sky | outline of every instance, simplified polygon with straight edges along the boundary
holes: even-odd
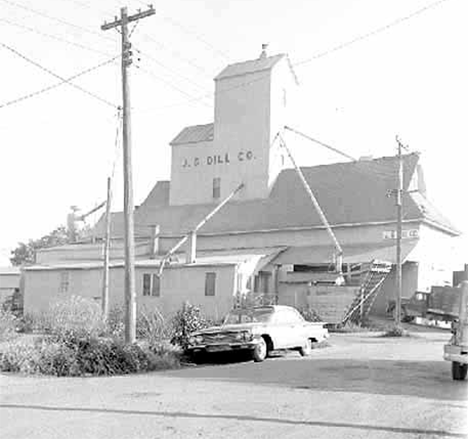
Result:
[[[162,0],[153,4],[157,14],[139,21],[131,34],[133,57],[131,69],[132,142],[135,204],[140,204],[157,181],[170,178],[170,142],[185,126],[213,122],[213,78],[229,63],[258,58],[263,43],[268,43],[269,54],[288,53],[300,83],[300,96],[294,127],[355,157],[395,155],[397,134],[410,151],[420,151],[430,200],[467,236],[468,224],[463,194],[467,184],[468,134],[466,122],[468,99],[466,51],[468,4],[465,0],[289,0]],[[123,194],[121,149],[117,140],[117,106],[121,103],[120,62],[120,35],[114,30],[101,31],[100,26],[120,14],[120,7],[127,6],[130,15],[148,4],[139,0],[98,0],[0,0],[0,63],[3,72],[0,87],[0,189],[2,212],[0,216],[0,265],[7,265],[9,253],[18,243],[38,238],[64,223],[71,204],[87,211],[105,199],[107,176],[114,174],[114,210],[121,210]],[[297,138],[290,145],[299,165],[310,166],[343,160],[320,146]],[[34,93],[88,70],[71,82],[87,92],[64,84],[39,94]],[[468,239],[461,239],[460,254],[468,254]],[[101,212],[87,218],[92,225]]]

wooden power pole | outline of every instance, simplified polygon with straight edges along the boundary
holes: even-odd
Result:
[[[105,319],[107,320],[109,312],[109,269],[110,249],[111,227],[111,179],[112,178],[108,177],[107,182],[107,200],[106,205],[105,224],[106,228],[105,232],[104,255],[104,269],[103,273],[102,296],[101,304],[102,306],[102,313]]]
[[[130,101],[128,69],[132,62],[131,44],[129,41],[128,23],[156,14],[154,8],[150,6],[146,11],[139,10],[136,14],[129,16],[126,7],[121,8],[121,15],[119,20],[116,16],[113,22],[102,25],[100,29],[105,30],[116,28],[120,28],[122,51],[121,69],[122,73],[122,97],[123,103],[122,107],[123,111],[122,115],[123,121],[123,155],[124,177],[124,224],[125,228],[124,232],[125,240],[125,341],[132,344],[136,339],[136,298],[134,261],[135,257],[134,240],[134,222],[133,217],[134,213],[133,190],[132,171],[131,148],[131,126]]]
[[[397,136],[398,152],[398,187],[396,191],[397,224],[396,231],[396,289],[395,312],[394,319],[395,317],[395,324],[398,328],[401,323],[401,307],[402,285],[402,261],[401,252],[402,230],[402,205],[403,183],[403,170],[402,147],[401,142]]]

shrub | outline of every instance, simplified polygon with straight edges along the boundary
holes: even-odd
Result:
[[[402,327],[394,325],[386,330],[382,335],[381,333],[381,337],[409,337],[410,333]]]
[[[105,332],[106,326],[105,321],[102,315],[101,308],[99,304],[91,300],[78,296],[71,296],[71,297],[53,304],[47,316],[46,323],[48,332],[58,341],[63,341],[81,338],[88,338],[97,337]]]
[[[2,346],[2,349],[0,353],[0,367],[2,371],[11,372],[34,373],[38,372],[37,368],[40,353],[31,342],[16,341],[18,342],[11,342]]]
[[[109,314],[107,318],[106,325],[106,334],[111,337],[115,339],[124,339],[125,329],[125,312],[123,307],[114,307],[110,309]]]
[[[172,331],[171,327],[161,314],[157,308],[139,310],[136,321],[136,332],[137,338],[156,342],[166,339],[170,339]],[[106,334],[114,339],[123,340],[125,331],[125,310],[121,307],[116,307],[110,310],[107,320],[106,330]]]
[[[0,309],[0,342],[11,340],[17,336],[16,330],[18,323],[18,318],[10,311],[6,309]]]
[[[147,340],[151,343],[159,342],[160,340],[170,339],[172,331],[171,325],[167,323],[162,315],[157,308],[150,309],[152,310],[143,309],[138,313],[136,325],[137,338]]]
[[[182,348],[166,341],[152,342],[145,342],[141,344],[143,350],[149,353],[148,358],[148,370],[155,371],[153,370],[172,369],[179,368],[181,359],[183,355]]]
[[[81,375],[74,348],[60,343],[54,342],[47,340],[43,340],[35,345],[39,355],[36,358],[37,363],[32,367],[36,369],[36,373],[59,376],[76,376]]]
[[[61,376],[107,375],[126,374],[165,369],[179,368],[180,364],[180,350],[169,344],[126,344],[121,341],[109,338],[68,339],[66,344],[62,341],[58,342],[49,337],[45,337],[36,341],[10,343],[0,351],[0,370],[4,371]]]
[[[180,346],[184,349],[188,347],[188,340],[190,333],[210,326],[209,322],[201,312],[199,308],[187,302],[185,302],[180,310],[175,315],[172,320],[172,324],[173,334],[171,342]]]
[[[46,333],[39,338],[19,341],[7,344],[0,349],[0,370],[35,374],[36,373],[59,376],[106,375],[124,374],[180,367],[181,349],[164,340],[170,332],[167,324],[157,310],[139,313],[137,321],[138,336],[145,339],[142,343],[127,344],[122,340],[124,332],[124,313],[122,309],[116,308],[112,310],[106,322],[102,317],[99,305],[84,298],[75,296],[66,300],[56,303],[46,315],[36,316],[29,321],[30,325]],[[182,316],[185,322],[190,322],[193,329],[196,320],[200,326],[201,318],[197,320],[193,317],[198,315],[196,309],[189,308]]]
[[[306,321],[311,322],[322,322],[323,320],[313,308],[309,307],[307,307],[299,309],[299,311]]]

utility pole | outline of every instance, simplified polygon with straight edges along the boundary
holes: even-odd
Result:
[[[105,30],[116,28],[120,28],[122,51],[121,69],[122,73],[122,89],[123,111],[122,115],[123,121],[123,156],[124,178],[124,207],[125,263],[125,341],[132,344],[136,339],[136,300],[134,260],[135,259],[134,236],[134,213],[133,190],[132,171],[131,148],[131,128],[130,101],[128,69],[132,62],[131,44],[129,41],[128,23],[156,14],[154,8],[150,5],[147,11],[143,11],[139,10],[136,14],[129,16],[126,7],[122,7],[120,19],[116,17],[113,22],[102,25],[100,29]]]
[[[109,264],[111,221],[111,179],[112,178],[108,177],[107,182],[107,200],[106,205],[105,224],[106,228],[105,232],[104,255],[103,285],[102,286],[102,298],[101,302],[102,308],[102,314],[107,321],[109,310]]]
[[[396,238],[396,289],[395,312],[394,316],[395,320],[395,324],[398,328],[401,323],[401,307],[402,285],[402,263],[401,252],[402,230],[402,205],[403,183],[403,173],[402,144],[398,137],[396,137],[398,152],[398,187],[395,194],[396,198],[397,217]]]

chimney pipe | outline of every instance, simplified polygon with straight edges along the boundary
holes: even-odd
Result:
[[[262,51],[260,55],[259,59],[265,59],[267,56],[267,51],[268,45],[267,43],[263,43],[262,46]]]

